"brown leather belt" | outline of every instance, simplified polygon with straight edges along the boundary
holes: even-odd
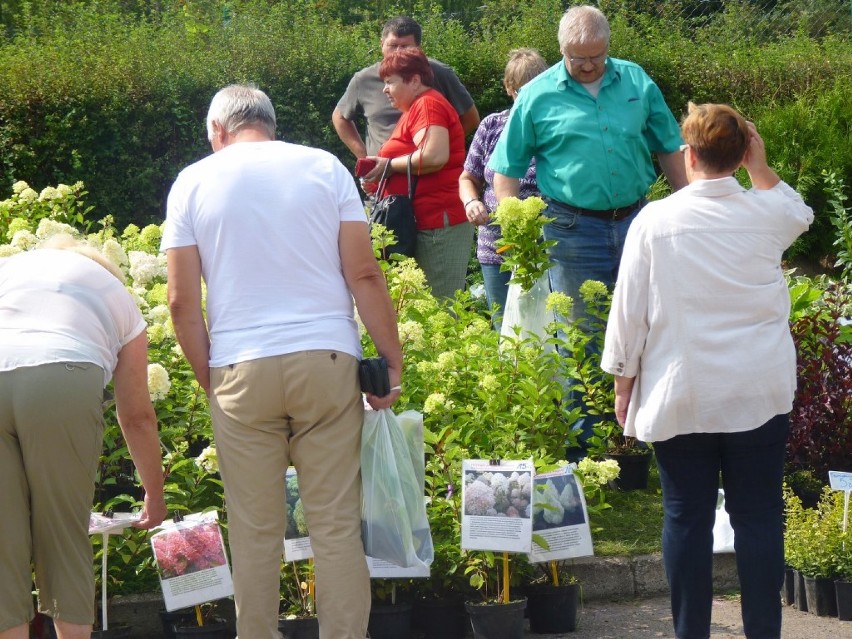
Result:
[[[643,198],[632,204],[622,207],[606,210],[594,210],[577,207],[571,205],[551,198],[544,198],[548,203],[555,206],[580,215],[606,220],[615,221],[620,221],[625,219],[640,209],[648,202]]]

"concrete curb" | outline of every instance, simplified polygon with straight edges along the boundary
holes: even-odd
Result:
[[[668,589],[661,554],[652,554],[633,557],[589,557],[576,560],[570,569],[582,585],[583,599],[587,601],[602,600],[619,600],[652,597],[667,593]],[[162,627],[158,611],[165,610],[161,593],[146,593],[137,595],[117,596],[110,600],[109,619],[111,625],[130,624],[133,639],[150,639],[162,636]],[[734,554],[714,554],[714,586],[717,591],[735,590],[739,588]],[[233,627],[234,611],[232,598],[218,602],[217,611]]]

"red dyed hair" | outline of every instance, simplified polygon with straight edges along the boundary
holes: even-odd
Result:
[[[410,47],[393,52],[383,59],[379,69],[379,75],[383,80],[392,75],[399,75],[405,83],[410,82],[414,75],[419,75],[422,84],[429,87],[433,86],[434,74],[430,64],[424,53],[418,48]]]

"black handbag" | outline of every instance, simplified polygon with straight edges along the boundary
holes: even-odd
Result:
[[[370,225],[380,224],[394,233],[397,242],[383,249],[383,258],[387,259],[391,253],[397,253],[410,257],[414,257],[416,248],[417,230],[413,203],[416,186],[416,177],[412,181],[411,164],[411,155],[409,155],[407,165],[408,195],[390,195],[382,196],[389,178],[390,160],[386,164],[378,184],[376,200],[370,213]]]

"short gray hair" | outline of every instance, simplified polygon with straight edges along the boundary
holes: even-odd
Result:
[[[214,138],[213,123],[218,122],[227,133],[232,134],[249,125],[264,127],[270,138],[274,140],[276,131],[276,118],[273,106],[268,96],[262,91],[252,85],[238,85],[234,84],[226,87],[217,92],[211,102],[207,117],[207,127],[208,141]]]
[[[606,17],[598,8],[588,5],[580,5],[569,8],[563,15],[560,21],[558,32],[558,41],[561,52],[564,56],[568,45],[582,45],[599,42],[604,42],[609,46],[610,36],[610,27]]]

